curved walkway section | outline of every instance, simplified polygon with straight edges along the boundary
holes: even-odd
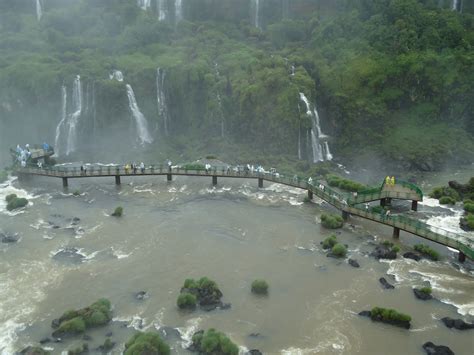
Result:
[[[16,171],[20,177],[29,175],[62,178],[64,187],[68,187],[68,178],[115,177],[115,183],[120,185],[120,178],[124,176],[167,176],[167,180],[171,181],[173,175],[211,177],[215,186],[218,178],[234,178],[257,179],[259,187],[263,187],[263,181],[267,181],[307,190],[309,198],[317,196],[341,211],[345,217],[353,215],[393,227],[394,235],[398,237],[401,230],[457,250],[459,251],[459,260],[463,262],[466,256],[474,261],[474,244],[472,240],[462,235],[450,232],[424,223],[419,220],[403,215],[388,216],[370,211],[359,204],[370,201],[381,200],[385,198],[394,198],[420,201],[423,195],[420,189],[413,184],[402,182],[390,186],[383,184],[380,188],[368,189],[357,194],[341,193],[319,181],[304,180],[296,176],[292,178],[269,173],[236,171],[225,169],[194,170],[176,167],[172,168],[161,165],[159,166],[148,166],[144,169],[127,170],[121,166],[116,166],[94,168],[90,167],[85,171],[73,167],[35,168],[30,167],[17,169]]]

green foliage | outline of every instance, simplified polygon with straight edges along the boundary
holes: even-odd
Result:
[[[84,343],[82,346],[75,349],[69,350],[67,354],[70,355],[77,355],[88,354],[89,352],[89,348],[87,343]]]
[[[340,257],[345,257],[347,253],[347,249],[343,244],[339,243],[338,243],[332,247],[332,254],[337,256]]]
[[[451,199],[446,201],[450,201],[454,200],[454,202],[459,201],[460,201],[460,196],[458,192],[450,187],[437,187],[430,193],[430,197],[434,198],[439,199],[441,204],[441,199],[444,197],[448,197]]]
[[[268,284],[265,280],[259,279],[252,281],[251,289],[252,293],[258,294],[260,295],[264,295],[268,294]]]
[[[356,192],[361,191],[367,188],[366,186],[354,181],[342,178],[338,176],[334,175],[327,175],[326,179],[329,185],[333,187],[337,187],[343,190],[351,192]]]
[[[109,339],[111,338],[107,338],[104,342],[102,346],[101,347],[102,349],[106,351],[110,350],[114,347],[114,343]]]
[[[468,216],[466,218],[468,227],[470,230],[474,230],[474,214],[468,214]]]
[[[468,203],[464,202],[464,210],[469,213],[474,213],[474,203]]]
[[[381,319],[385,321],[406,322],[410,322],[412,318],[408,315],[399,312],[393,309],[387,309],[378,307],[374,307],[371,311],[371,318],[374,319],[380,317],[381,317]]]
[[[330,229],[335,229],[342,228],[344,222],[342,217],[338,215],[330,214],[322,214],[321,217],[321,222],[323,226],[324,227]]]
[[[423,293],[428,294],[428,295],[432,293],[432,288],[430,287],[424,287],[418,290]]]
[[[85,320],[81,317],[78,317],[62,322],[58,329],[54,332],[58,334],[63,334],[72,335],[79,334],[85,332],[86,328]]]
[[[436,251],[431,248],[427,245],[422,244],[418,244],[414,246],[414,248],[415,250],[428,257],[432,260],[436,261],[440,259],[440,254]]]
[[[323,249],[331,249],[338,243],[336,235],[332,234],[334,235],[332,235],[328,237],[323,240],[322,245]]]
[[[177,302],[177,306],[181,309],[192,309],[196,308],[197,300],[196,296],[192,294],[187,292],[182,292],[178,297]]]
[[[393,246],[392,249],[393,252],[398,253],[400,250],[401,249],[397,246]]]
[[[118,208],[117,206],[112,214],[112,216],[117,217],[121,217],[123,214],[123,207],[119,206]]]
[[[444,205],[448,204],[453,205],[456,203],[456,200],[451,197],[447,196],[444,196],[440,198],[439,201],[440,204]]]
[[[239,352],[238,347],[223,333],[217,331],[211,328],[203,334],[199,333],[195,334],[192,339],[193,343],[202,354],[207,355],[219,354],[226,355],[237,355]]]
[[[0,183],[1,183],[5,182],[8,178],[8,172],[4,170],[0,170]]]
[[[124,355],[141,355],[145,354],[166,355],[170,354],[170,347],[162,340],[158,334],[149,332],[144,333],[138,332],[125,344],[125,348]]]
[[[28,200],[25,198],[18,198],[16,194],[12,194],[7,196],[6,195],[7,205],[7,210],[10,211],[27,206],[28,204]]]
[[[79,190],[75,190],[73,193],[73,196],[77,196],[76,197],[81,195],[81,192]]]
[[[40,347],[34,346],[30,346],[21,352],[22,355],[49,355],[52,354],[48,351],[47,351]]]

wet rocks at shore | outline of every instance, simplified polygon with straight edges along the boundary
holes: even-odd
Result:
[[[468,323],[464,321],[461,319],[454,319],[449,317],[445,317],[440,320],[449,328],[454,328],[458,330],[465,330],[474,329],[474,323]]]
[[[403,258],[410,259],[417,261],[419,261],[423,258],[421,256],[413,252],[407,252],[403,254]]]
[[[385,278],[381,277],[379,280],[379,281],[384,288],[385,289],[393,289],[396,287],[394,286],[389,283],[388,282]]]
[[[19,237],[18,233],[13,234],[3,233],[0,232],[0,238],[1,242],[7,244],[14,243],[18,242],[19,238]]]
[[[423,344],[423,348],[426,352],[426,354],[431,355],[454,355],[454,353],[449,347],[441,345],[435,345],[434,343],[430,342],[425,342],[427,343]]]

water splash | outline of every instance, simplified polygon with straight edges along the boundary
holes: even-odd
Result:
[[[73,86],[73,94],[72,98],[73,112],[68,118],[67,125],[68,123],[68,134],[67,139],[66,156],[73,152],[77,149],[77,129],[78,123],[82,113],[82,87],[80,77],[81,76],[77,75],[74,81]]]
[[[300,92],[300,100],[304,102],[306,107],[306,114],[310,117],[312,122],[312,126],[310,134],[311,138],[311,145],[313,156],[313,162],[316,163],[320,161],[329,161],[333,159],[327,140],[325,140],[328,136],[323,133],[320,126],[320,121],[318,112],[316,106],[311,111],[311,105],[305,94]]]
[[[129,107],[131,111],[132,115],[135,120],[139,139],[141,144],[152,143],[153,139],[150,134],[148,128],[148,123],[145,117],[140,110],[137,103],[134,92],[130,84],[126,84],[127,94],[129,102]]]
[[[159,116],[162,118],[164,127],[164,132],[167,137],[169,134],[169,117],[164,86],[164,82],[166,74],[164,70],[158,67],[157,72],[156,82],[157,88],[157,103]]]
[[[183,18],[182,7],[182,0],[175,0],[175,17],[176,23],[180,22]]]
[[[123,82],[124,79],[123,74],[121,71],[117,70],[113,70],[112,73],[109,74],[109,79],[112,80],[116,80],[120,82]]]
[[[60,151],[60,137],[62,128],[64,125],[67,118],[67,90],[64,84],[61,88],[62,106],[61,115],[61,119],[56,128],[55,141],[55,145],[54,147],[56,155],[58,155],[59,157]]]

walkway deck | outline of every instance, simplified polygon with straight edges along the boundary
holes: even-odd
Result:
[[[139,169],[134,172],[130,170],[125,171],[124,167],[109,167],[89,168],[84,173],[78,168],[59,167],[38,169],[30,167],[17,169],[18,176],[42,176],[62,178],[64,187],[68,185],[67,179],[74,178],[115,177],[115,183],[120,184],[120,177],[145,176],[167,176],[168,181],[172,180],[172,175],[183,176],[192,176],[211,177],[213,184],[217,184],[217,178],[234,178],[257,179],[259,187],[263,187],[263,181],[267,181],[307,190],[310,197],[317,196],[336,208],[342,211],[343,215],[353,215],[389,226],[394,227],[394,237],[402,230],[420,237],[457,250],[461,261],[466,256],[474,261],[474,240],[462,235],[431,226],[416,219],[403,215],[387,216],[369,211],[361,203],[378,200],[385,198],[398,198],[416,201],[422,200],[422,192],[415,185],[401,182],[389,187],[384,185],[379,188],[370,189],[359,193],[355,198],[353,194],[339,192],[319,181],[313,181],[310,185],[306,179],[290,178],[276,174],[268,174],[253,172],[238,172],[230,170],[190,170],[182,168],[171,169],[162,166],[147,166],[143,172]]]

